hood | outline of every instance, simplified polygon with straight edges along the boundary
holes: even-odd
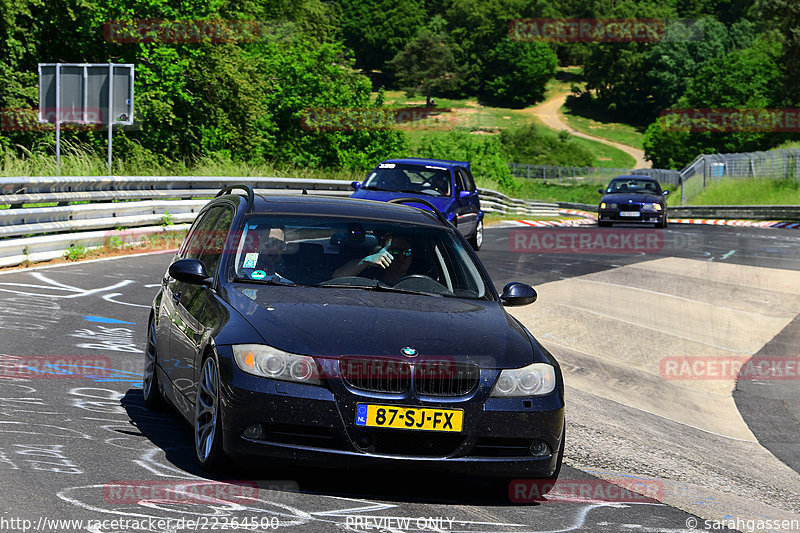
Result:
[[[424,194],[403,193],[392,191],[380,191],[359,189],[350,196],[352,198],[365,199],[386,202],[395,198],[407,197],[424,199],[433,204],[441,212],[446,213],[454,199],[446,196],[436,196]],[[425,209],[430,209],[422,204],[421,204],[405,204]]]
[[[291,353],[337,358],[343,355],[402,357],[401,349],[411,347],[419,353],[417,360],[444,357],[458,361],[484,363],[497,368],[516,368],[534,362],[534,349],[527,333],[496,301],[470,300],[359,289],[266,286],[250,284],[234,284],[228,290],[228,301],[258,332],[263,339],[241,342],[261,342]]]
[[[640,194],[618,193],[613,193],[609,194],[604,194],[600,202],[615,203],[622,205],[628,204],[631,199],[633,204],[650,203],[662,203],[664,198],[662,195],[652,194]]]

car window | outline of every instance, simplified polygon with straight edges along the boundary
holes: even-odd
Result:
[[[476,187],[475,186],[473,179],[470,172],[466,169],[460,169],[463,174],[463,178],[466,189],[464,190],[474,191]]]
[[[428,194],[434,196],[447,196],[451,194],[450,171],[445,167],[435,165],[415,164],[389,163],[384,162],[377,166],[364,182],[364,188],[371,189],[422,194]]]
[[[229,234],[233,216],[233,210],[226,206],[220,208],[221,212],[202,249],[198,258],[203,262],[206,267],[208,273],[213,276],[220,261],[225,244]]]
[[[356,222],[338,217],[255,215],[245,218],[242,238],[238,244],[232,266],[231,278],[241,282],[262,283],[266,282],[324,287],[336,286],[340,288],[392,288],[441,296],[467,298],[490,298],[486,281],[452,229],[376,221]],[[387,252],[393,258],[388,269],[364,261],[366,257]]]
[[[191,229],[184,244],[179,252],[179,258],[186,258],[199,259],[202,251],[211,236],[211,232],[223,210],[223,206],[210,208],[200,215]]]
[[[613,193],[647,194],[661,194],[661,189],[658,183],[650,180],[630,179],[624,179],[620,180],[613,180],[609,185],[606,192]]]
[[[461,168],[457,168],[455,173],[456,185],[457,190],[465,191],[470,190],[466,186],[465,180],[463,175],[463,171]]]

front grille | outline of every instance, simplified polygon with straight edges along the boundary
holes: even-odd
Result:
[[[402,393],[409,390],[411,370],[409,363],[388,359],[342,358],[340,362],[340,370],[342,377],[348,385],[355,389],[371,392],[388,393]]]
[[[469,393],[477,387],[480,377],[480,369],[474,364],[457,363],[450,361],[426,361],[415,366],[415,392],[421,395],[438,396],[461,396]]]
[[[443,360],[439,361],[423,361],[412,364],[407,362],[388,359],[376,359],[347,357],[340,360],[340,369],[342,377],[349,386],[355,389],[369,392],[388,393],[406,393],[410,388],[412,371],[414,375],[414,390],[418,395],[450,397],[467,395],[476,388],[480,379],[480,370],[476,365]]]

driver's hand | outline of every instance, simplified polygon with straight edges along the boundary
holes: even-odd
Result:
[[[384,269],[388,267],[393,260],[393,256],[388,252],[388,248],[392,245],[390,240],[386,245],[377,252],[366,257],[361,260],[359,264],[366,264],[376,266]]]

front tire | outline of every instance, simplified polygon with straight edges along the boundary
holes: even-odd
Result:
[[[143,398],[145,406],[151,410],[160,410],[164,408],[165,403],[159,389],[157,370],[157,346],[155,322],[152,317],[149,321],[147,345],[145,352],[145,362],[143,376]]]
[[[475,251],[479,251],[482,245],[483,241],[483,221],[479,220],[474,234],[469,240],[470,244]]]
[[[199,386],[195,400],[194,439],[196,455],[200,466],[208,472],[217,472],[227,463],[227,459],[222,448],[222,429],[219,396],[220,392],[219,379],[219,369],[214,355],[210,354],[203,362]]]

